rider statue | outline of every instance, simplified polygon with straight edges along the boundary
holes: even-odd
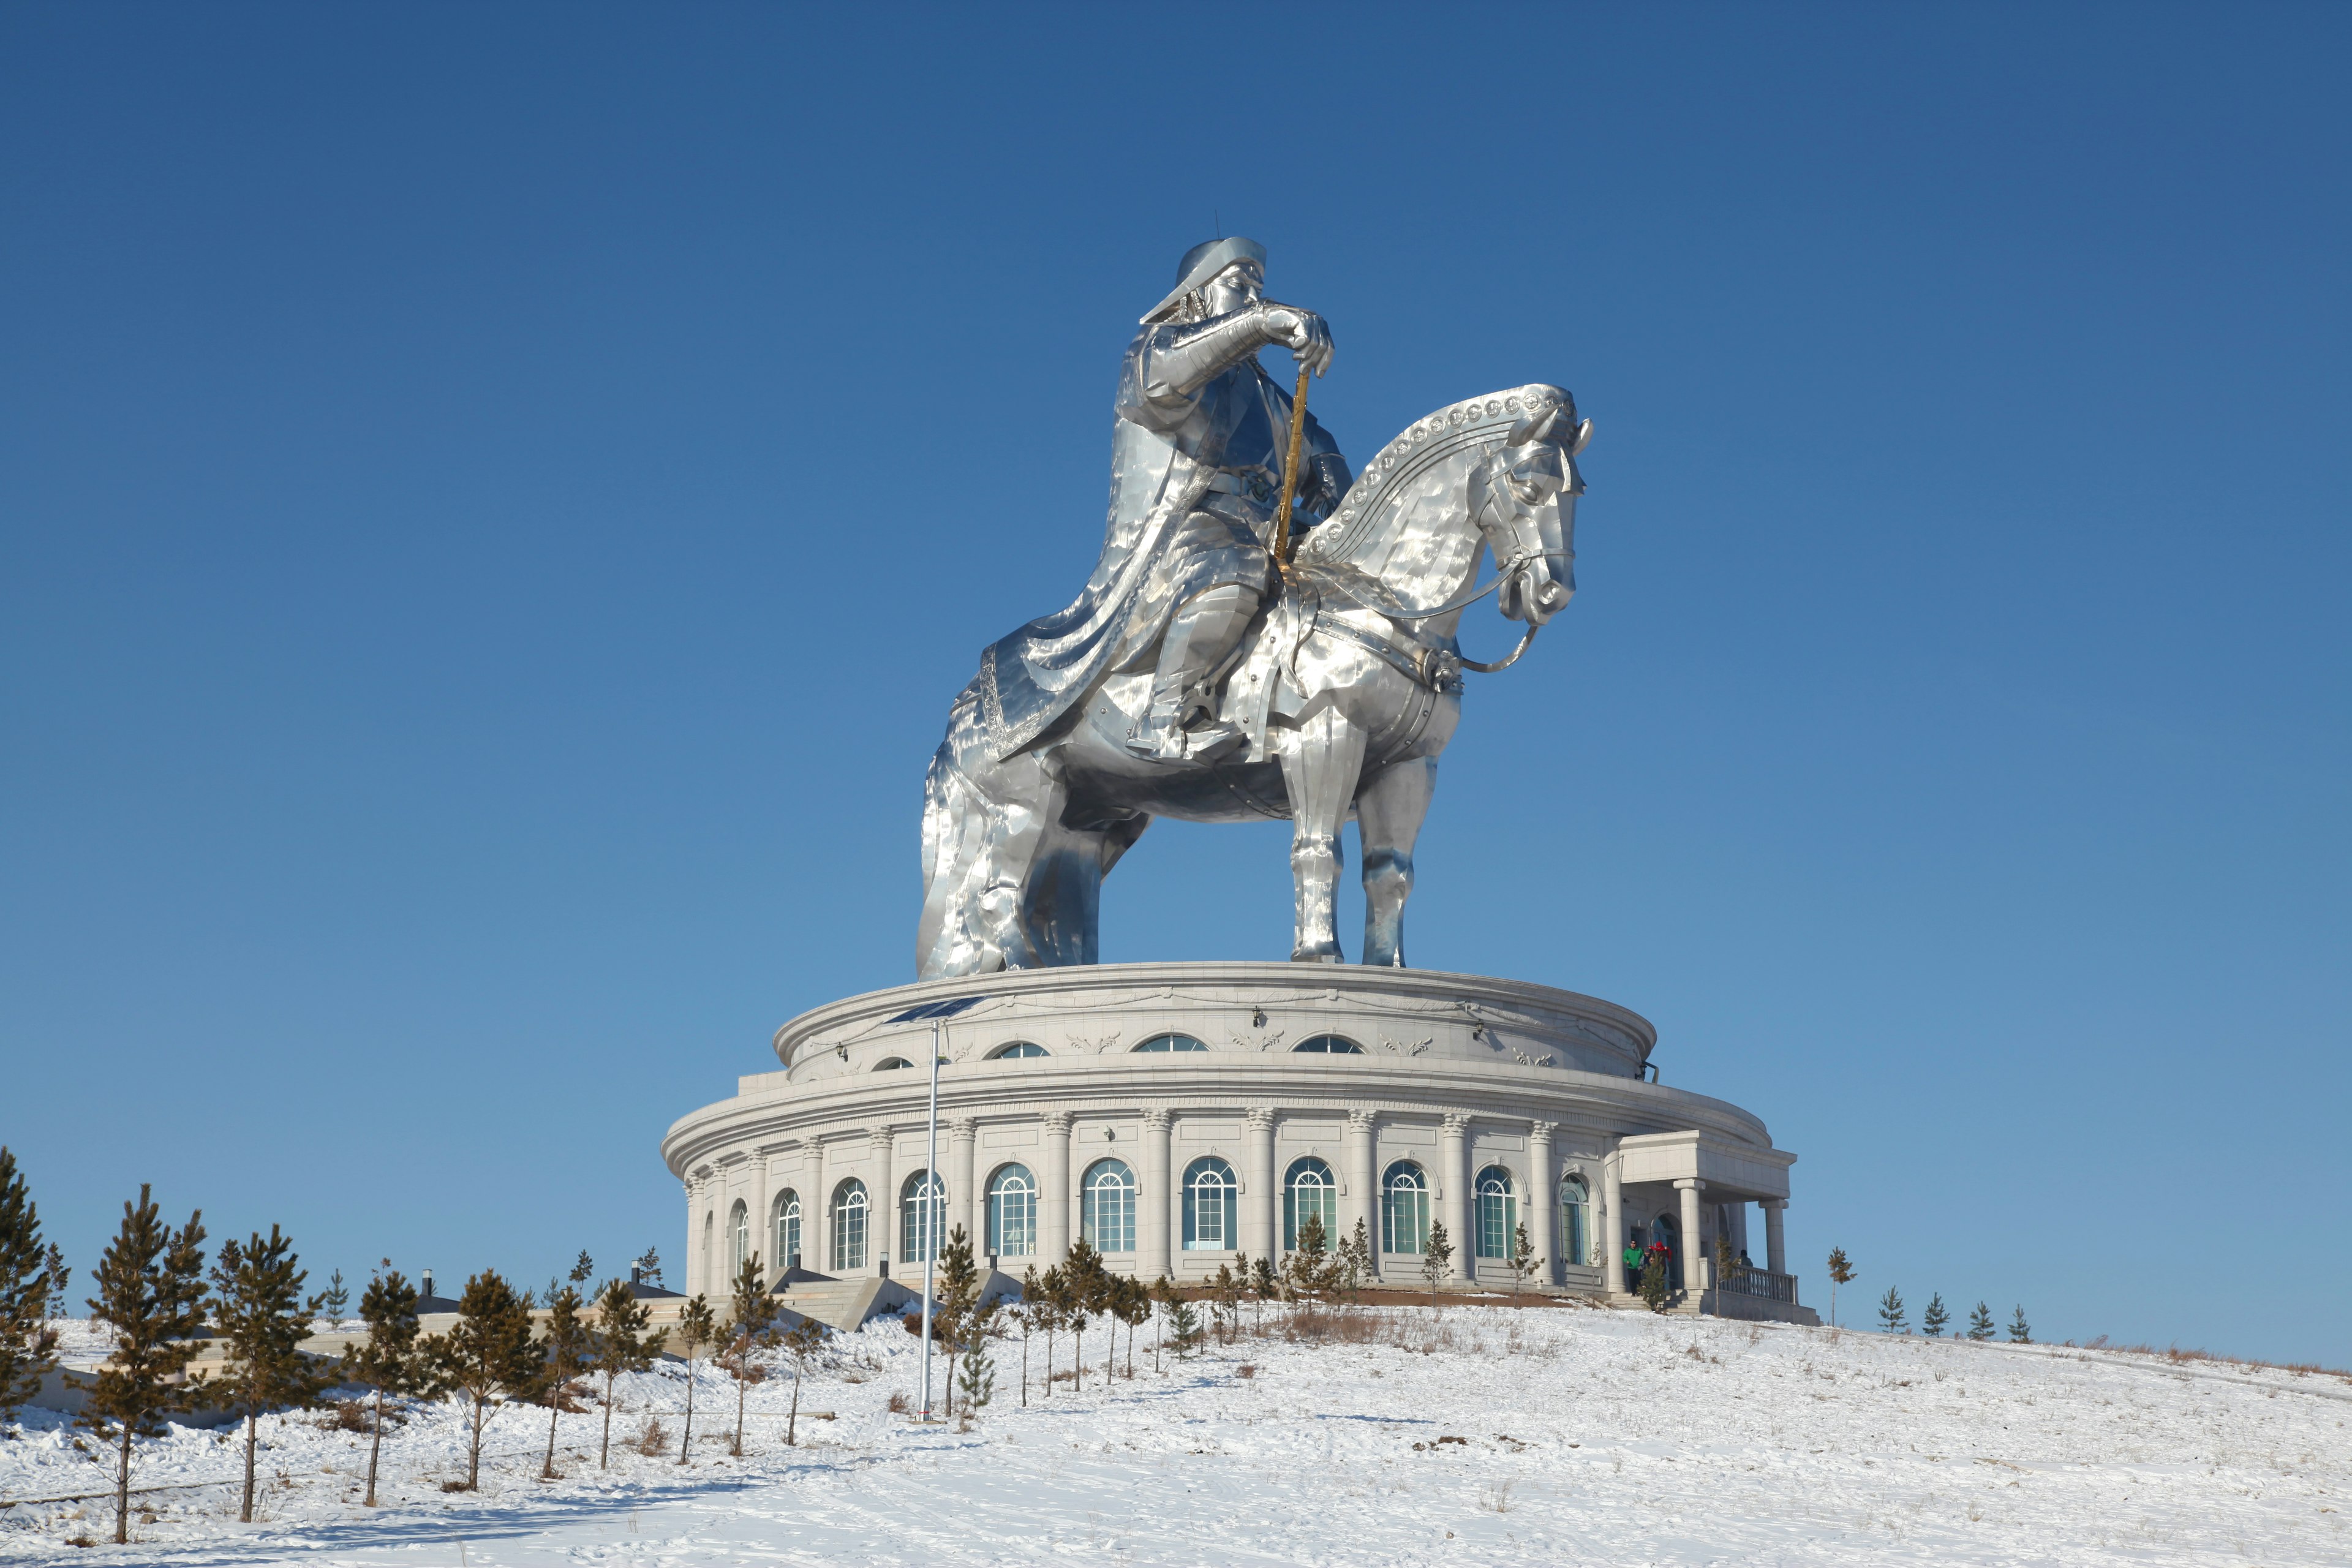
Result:
[[[1215,763],[1244,743],[1240,731],[1216,719],[1216,693],[1229,660],[1273,584],[1271,537],[1288,446],[1292,398],[1256,362],[1261,348],[1286,346],[1302,368],[1321,375],[1334,354],[1330,333],[1319,315],[1263,299],[1265,248],[1238,236],[1193,247],[1179,264],[1177,287],[1146,316],[1123,361],[1117,404],[1109,511],[1102,553],[1080,596],[1064,611],[1031,623],[985,650],[978,685],[992,752],[1002,761],[1038,740],[1108,674],[1154,669],[1148,709],[1126,738],[1136,755],[1167,763]],[[1295,501],[1295,529],[1330,514],[1352,482],[1335,441],[1307,416]]]

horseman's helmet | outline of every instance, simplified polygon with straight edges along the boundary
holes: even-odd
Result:
[[[1175,289],[1139,321],[1148,326],[1170,320],[1185,297],[1204,286],[1224,269],[1241,260],[1255,260],[1263,270],[1266,261],[1266,249],[1256,241],[1238,236],[1204,242],[1189,249],[1180,263]]]

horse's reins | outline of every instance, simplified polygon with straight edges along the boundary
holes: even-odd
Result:
[[[1295,542],[1291,528],[1311,371],[1303,361],[1298,372],[1291,410],[1284,479],[1276,521],[1275,558],[1286,583],[1294,580]],[[1484,587],[1452,604],[1407,614],[1370,606],[1402,626],[1462,611],[1520,574],[1533,558],[1530,552],[1520,552]],[[1531,645],[1539,626],[1532,622],[1516,647],[1505,658],[1489,664],[1461,658],[1461,668],[1482,673],[1497,673],[1516,663]]]

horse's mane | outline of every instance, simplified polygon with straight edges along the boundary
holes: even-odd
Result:
[[[1336,510],[1301,542],[1297,553],[1302,559],[1333,564],[1354,563],[1366,548],[1385,541],[1414,481],[1448,459],[1465,454],[1481,456],[1501,449],[1513,425],[1556,405],[1572,405],[1570,395],[1558,385],[1534,384],[1461,401],[1415,422],[1367,463]]]

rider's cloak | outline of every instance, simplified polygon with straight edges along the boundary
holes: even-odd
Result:
[[[1117,405],[1108,514],[1101,554],[1081,594],[1063,611],[1031,622],[984,649],[975,683],[991,752],[1000,762],[1034,742],[1113,668],[1139,667],[1150,658],[1172,611],[1191,596],[1223,583],[1247,583],[1262,593],[1267,573],[1266,544],[1287,448],[1292,398],[1249,354],[1189,394],[1175,392],[1155,371],[1154,361],[1203,327],[1203,323],[1146,326],[1124,356]],[[1309,505],[1327,512],[1339,503],[1348,472],[1336,443],[1309,413],[1306,419],[1295,530],[1313,521],[1297,512]]]

